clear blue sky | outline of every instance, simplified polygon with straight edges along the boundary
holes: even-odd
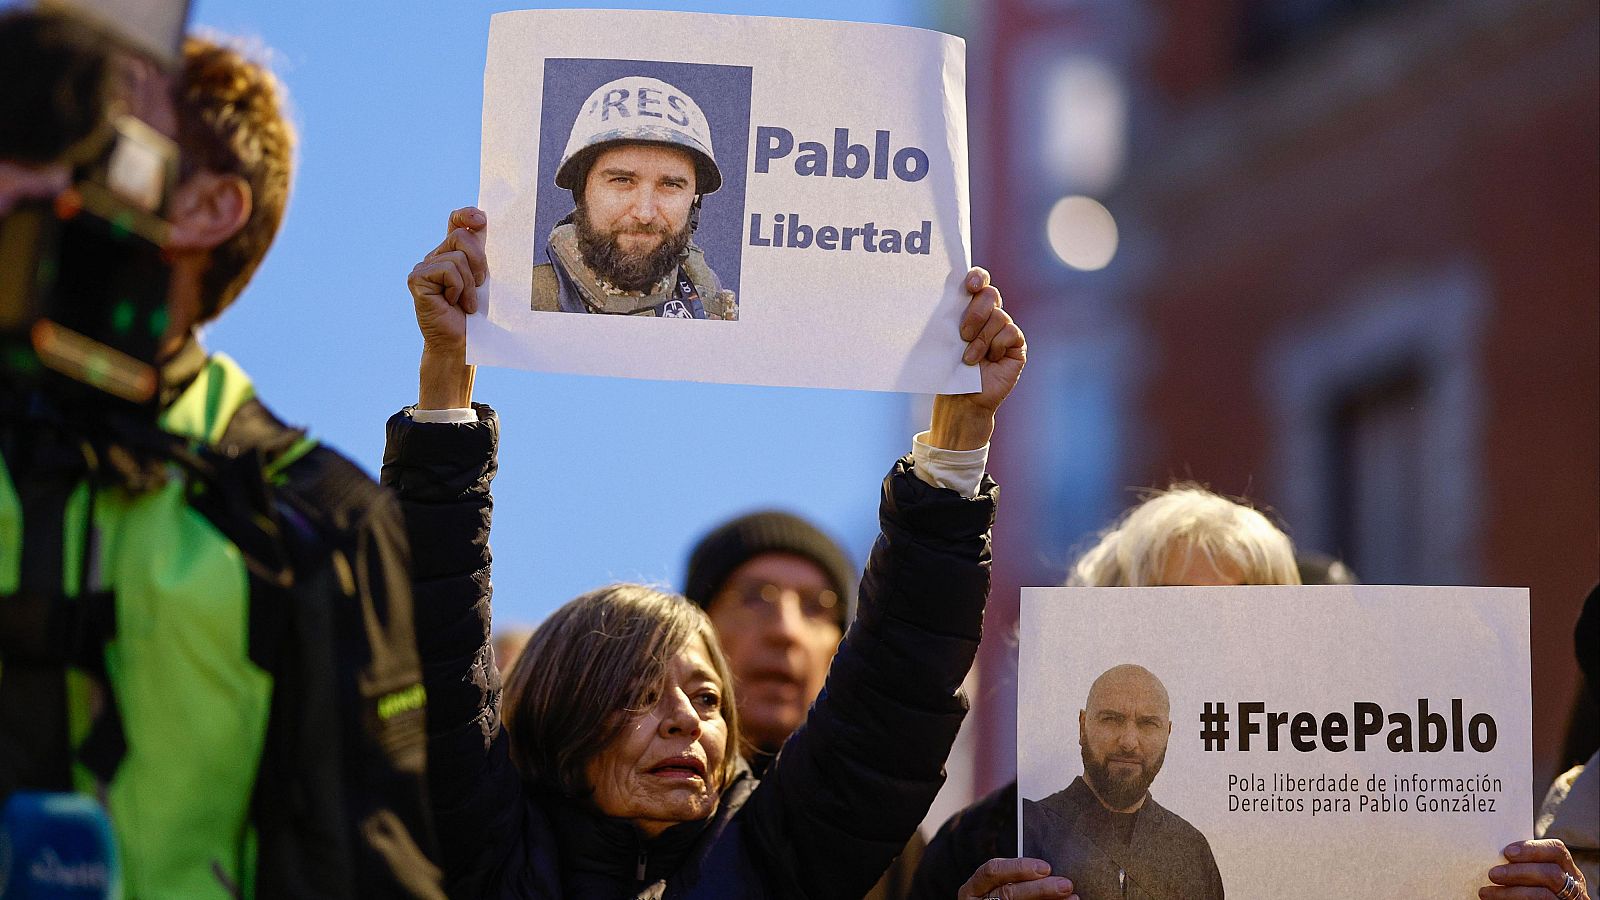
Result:
[[[419,348],[404,280],[412,265],[440,240],[448,210],[477,201],[482,79],[490,13],[525,6],[471,2],[256,2],[197,0],[191,23],[260,42],[290,91],[302,141],[294,193],[280,238],[246,294],[205,337],[208,347],[233,355],[253,374],[265,399],[288,421],[302,423],[375,474],[380,462],[385,418],[415,397]],[[646,382],[482,369],[475,396],[500,410],[503,431],[494,534],[496,624],[535,621],[576,593],[614,580],[640,580],[679,586],[684,556],[695,537],[723,517],[760,505],[780,505],[813,517],[843,540],[859,564],[874,535],[878,482],[894,457],[909,446],[911,398],[897,395]],[[814,0],[810,2],[586,3],[544,5],[658,8],[925,24],[918,0]]]

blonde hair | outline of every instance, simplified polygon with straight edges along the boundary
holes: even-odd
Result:
[[[1167,490],[1153,492],[1102,533],[1098,543],[1078,560],[1069,573],[1067,586],[1157,586],[1163,584],[1162,577],[1173,554],[1199,552],[1219,571],[1229,563],[1241,573],[1245,584],[1301,584],[1290,538],[1257,509],[1214,493],[1195,483],[1176,483]]]

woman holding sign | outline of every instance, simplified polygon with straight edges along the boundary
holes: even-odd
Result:
[[[469,208],[453,214],[448,237],[411,273],[410,286],[425,341],[419,406],[391,419],[383,480],[399,492],[412,538],[422,653],[429,672],[430,785],[449,887],[455,896],[570,897],[859,897],[870,888],[927,812],[966,705],[958,690],[974,658],[988,591],[989,539],[997,488],[982,474],[995,411],[1014,387],[1025,361],[1025,341],[981,269],[968,274],[970,303],[960,324],[967,363],[981,367],[982,392],[936,399],[931,426],[883,483],[880,536],[862,582],[860,609],[808,719],[759,782],[743,764],[734,687],[714,633],[702,612],[683,598],[637,585],[612,585],[568,602],[540,627],[508,677],[502,730],[499,688],[488,649],[488,535],[497,423],[488,407],[469,408],[473,369],[464,364],[465,316],[475,311],[485,273],[482,212]]]

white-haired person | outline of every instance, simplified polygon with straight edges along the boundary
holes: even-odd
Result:
[[[1098,542],[1071,567],[1067,586],[1142,586],[1295,585],[1301,583],[1292,541],[1259,510],[1227,498],[1192,483],[1178,483],[1164,491],[1153,492],[1102,533]]]
[[[1291,539],[1259,510],[1191,483],[1179,483],[1163,491],[1155,491],[1102,532],[1098,542],[1072,566],[1065,585],[1079,587],[1299,585],[1302,578]],[[1049,862],[1033,858],[1007,858],[1016,846],[1016,785],[1014,781],[953,817],[930,842],[913,883],[913,896],[1027,900],[1074,897],[1069,873],[1053,874]],[[1522,897],[1588,900],[1587,884],[1561,840],[1515,842],[1503,851],[1507,861],[1488,870],[1492,883],[1478,893],[1485,900],[1511,900]],[[1344,564],[1335,561],[1339,576],[1319,579],[1344,584],[1354,580]],[[974,872],[960,888],[950,888],[962,872]],[[1198,891],[1183,890],[1171,897],[1198,895]]]
[[[1067,587],[1216,586],[1253,584],[1296,585],[1301,583],[1292,540],[1263,513],[1246,503],[1229,499],[1194,483],[1184,482],[1149,493],[1102,532],[1095,544],[1068,569]],[[1074,897],[1070,878],[1051,874],[1048,863],[1032,858],[1009,859],[1016,847],[1016,785],[1014,781],[957,814],[942,827],[930,843],[913,882],[913,897],[993,897],[1009,884],[1005,895],[1013,900]]]

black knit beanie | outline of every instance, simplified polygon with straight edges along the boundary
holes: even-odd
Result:
[[[791,553],[813,561],[827,576],[835,592],[844,600],[842,625],[847,625],[854,615],[857,572],[842,548],[822,531],[805,519],[783,511],[762,511],[741,516],[720,525],[701,538],[690,554],[684,585],[684,596],[704,609],[714,599],[732,572],[748,560],[765,553]]]

